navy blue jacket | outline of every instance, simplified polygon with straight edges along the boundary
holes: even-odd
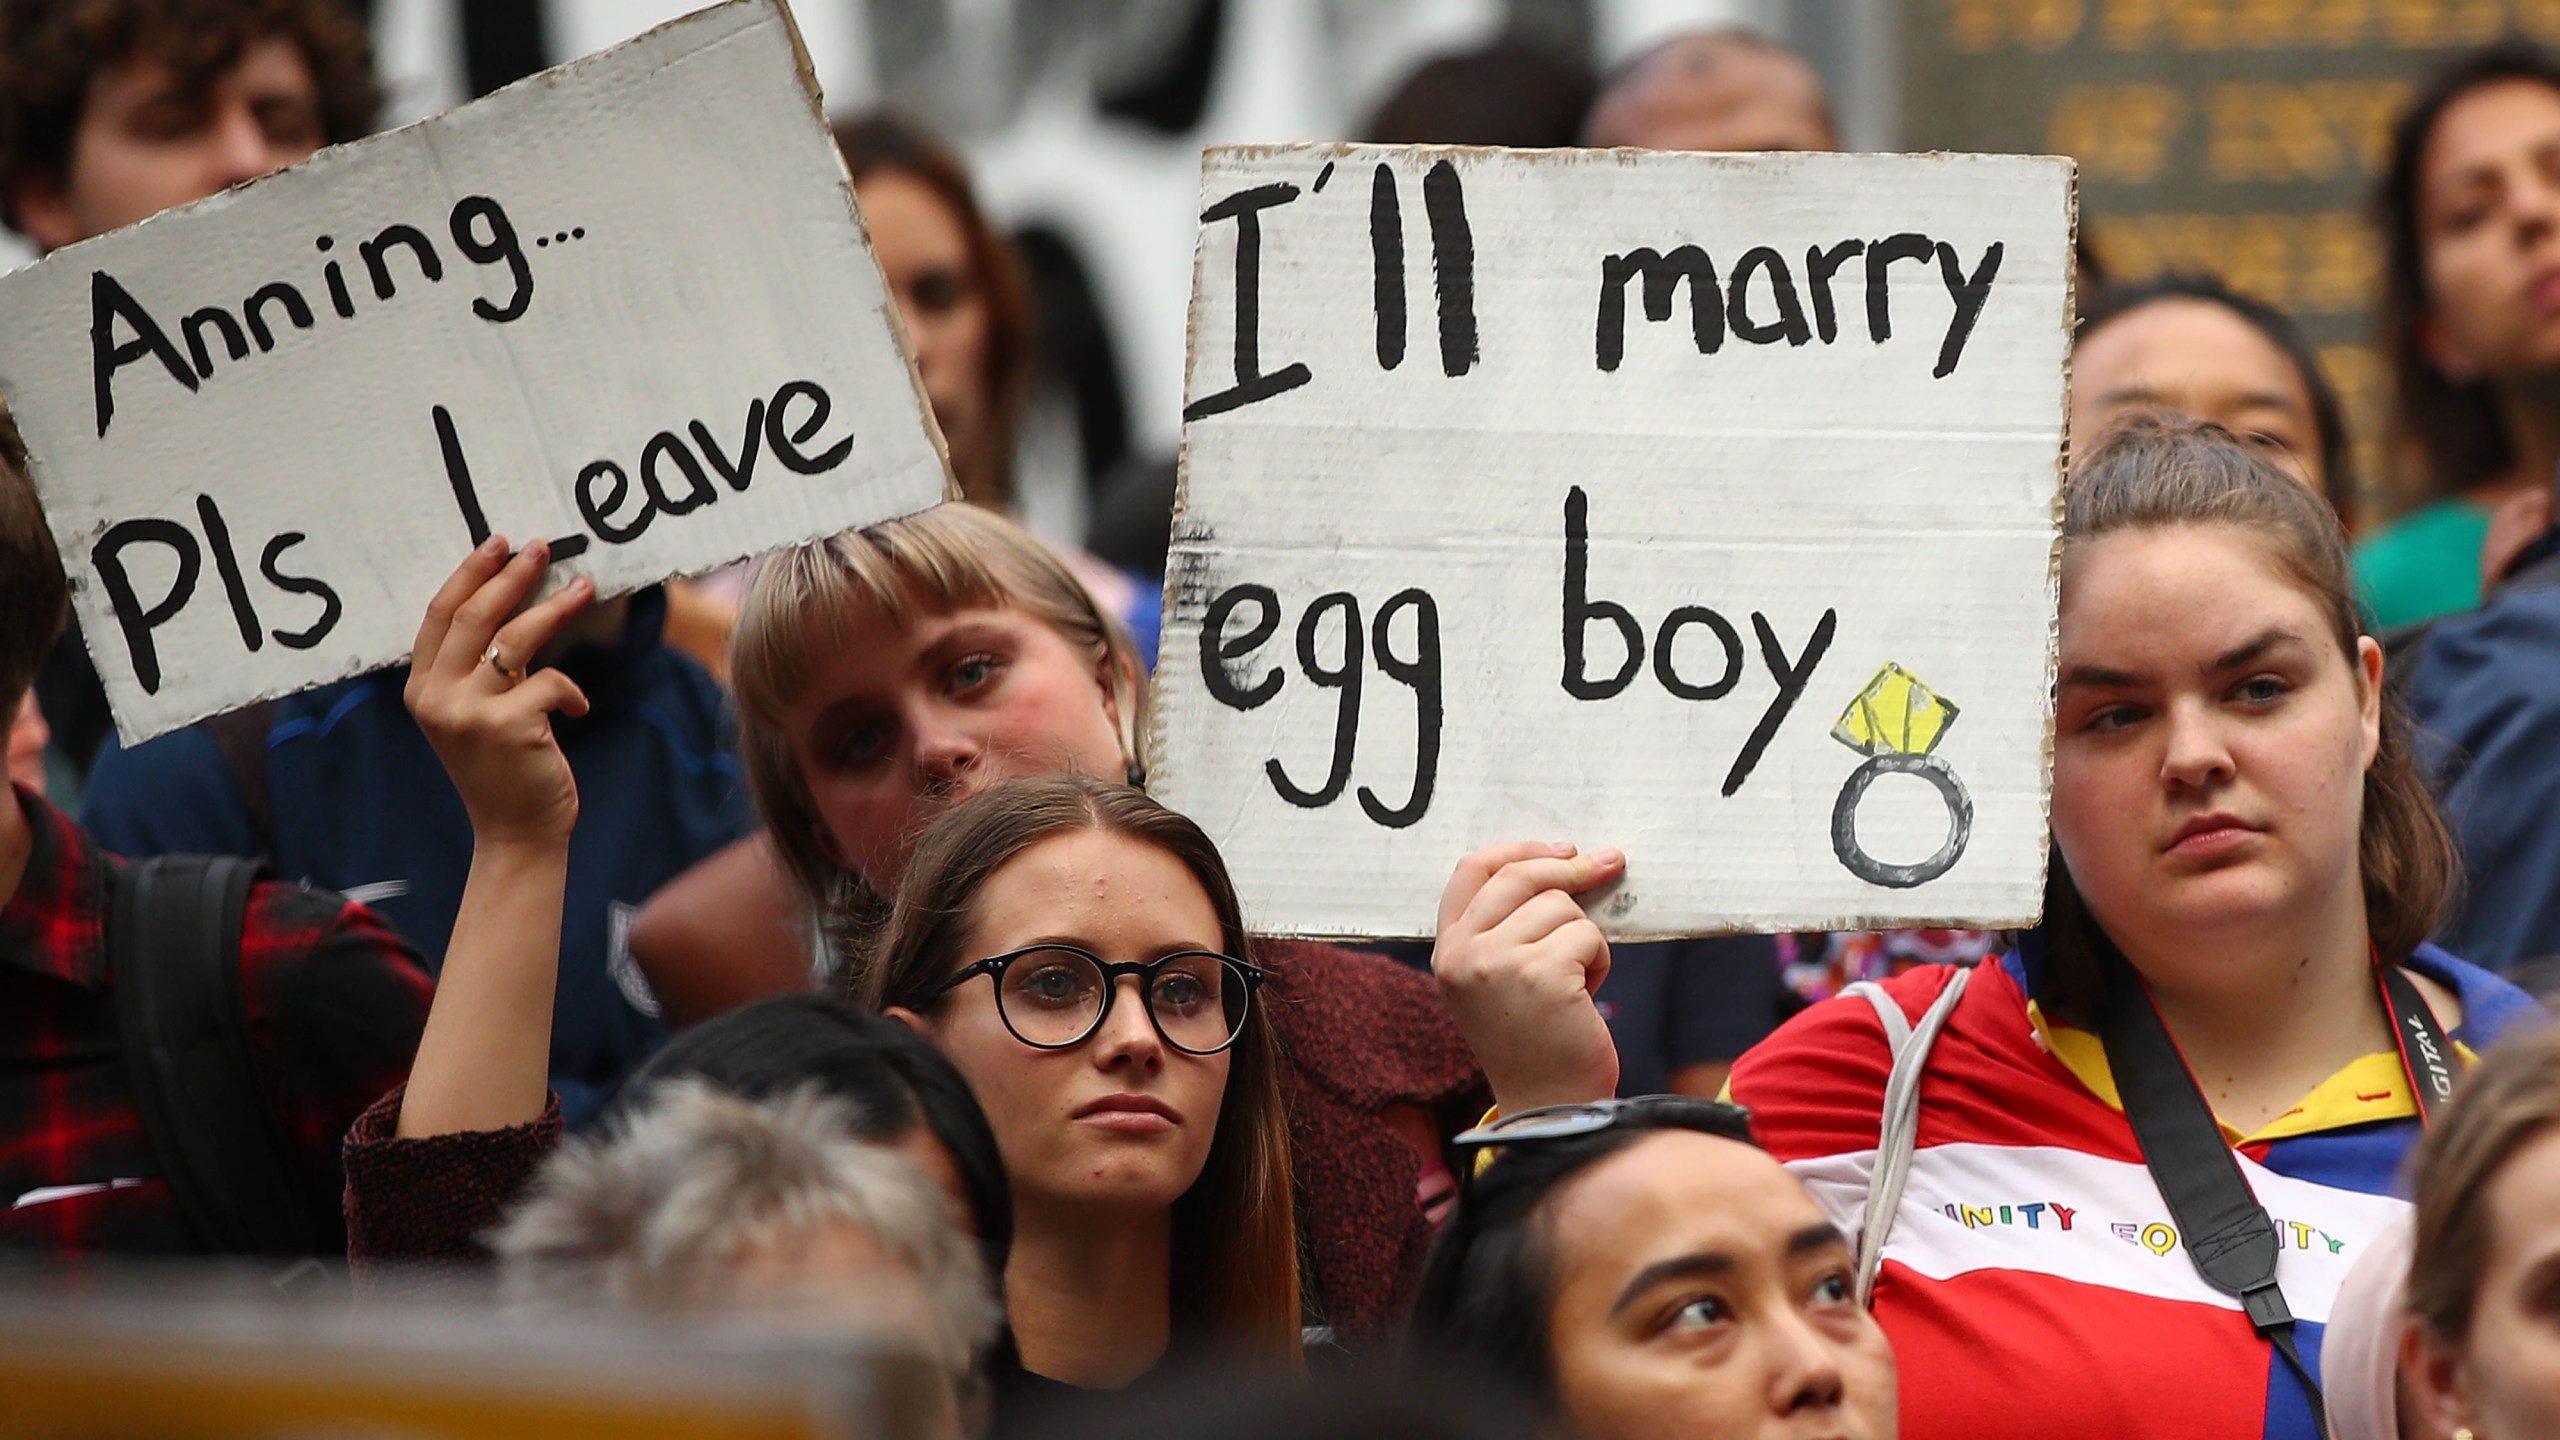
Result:
[[[2503,971],[2528,958],[2560,953],[2560,587],[2515,585],[2499,590],[2479,611],[2439,621],[2422,650],[2408,697],[2448,820],[2461,844],[2468,877],[2460,911],[2439,934],[2444,947],[2486,968]]]
[[[127,751],[108,740],[88,785],[81,819],[103,846],[119,854],[222,853],[267,855],[282,874],[365,900],[440,970],[470,862],[473,836],[461,799],[403,703],[404,666],[275,701],[264,747],[273,839],[258,834],[238,775],[202,725],[163,736]],[[573,1125],[665,1036],[655,1008],[627,955],[630,914],[663,883],[746,832],[752,821],[735,755],[734,722],[721,690],[695,662],[660,642],[665,599],[654,589],[637,596],[620,643],[574,650],[560,665],[583,687],[593,709],[583,720],[554,716],[556,732],[577,780],[582,812],[571,846],[550,1078]]]

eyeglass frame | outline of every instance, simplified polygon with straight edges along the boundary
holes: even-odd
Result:
[[[1050,941],[983,958],[961,967],[931,992],[927,999],[935,1002],[982,973],[990,978],[999,1019],[1016,1041],[1043,1051],[1068,1051],[1089,1042],[1108,1020],[1119,993],[1118,980],[1124,976],[1140,976],[1140,1005],[1161,1041],[1181,1054],[1203,1057],[1227,1052],[1240,1039],[1253,1011],[1254,998],[1267,977],[1267,971],[1242,959],[1211,950],[1178,950],[1150,962],[1110,962],[1080,946]],[[1013,963],[1030,954],[1057,950],[1078,956],[1093,964],[1103,977],[1103,998],[1096,1014],[1085,1030],[1070,1041],[1051,1043],[1031,1040],[1015,1025],[1003,1000],[1003,974]],[[1210,957],[1235,971],[1245,984],[1245,1002],[1225,1041],[1209,1049],[1195,1049],[1174,1040],[1154,1010],[1151,982],[1164,966],[1180,959]]]
[[[1733,1102],[1689,1095],[1656,1094],[1549,1105],[1497,1116],[1452,1138],[1447,1144],[1453,1152],[1476,1157],[1458,1167],[1461,1195],[1471,1190],[1473,1180],[1490,1158],[1481,1152],[1553,1142],[1624,1127],[1654,1130],[1686,1130],[1759,1146],[1750,1129],[1750,1110]]]

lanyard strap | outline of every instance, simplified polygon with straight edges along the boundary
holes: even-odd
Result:
[[[2325,1427],[2322,1391],[2295,1344],[2294,1321],[2277,1279],[2278,1236],[2272,1220],[2254,1196],[2208,1105],[2132,967],[2111,944],[2101,944],[2107,992],[2099,1030],[2128,1120],[2198,1272],[2214,1288],[2241,1301],[2253,1327],[2295,1371],[2306,1389],[2315,1420]],[[2376,965],[2378,982],[2423,1125],[2452,1088],[2451,1049],[2414,986],[2396,967]]]

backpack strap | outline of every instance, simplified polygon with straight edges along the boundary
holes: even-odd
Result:
[[[1873,1287],[1914,1156],[1922,1077],[1931,1049],[1968,985],[1973,969],[1957,968],[1916,1027],[1911,1024],[1898,1002],[1874,982],[1861,981],[1844,988],[1843,995],[1857,995],[1874,1006],[1885,1032],[1893,1063],[1882,1103],[1879,1144],[1856,1245],[1855,1272],[1857,1299],[1862,1306],[1870,1303]]]
[[[311,1201],[255,1063],[242,982],[242,939],[250,890],[265,874],[261,863],[235,857],[161,856],[123,867],[115,875],[107,935],[108,961],[124,1053],[149,1148],[200,1246],[214,1254],[310,1257],[321,1248]]]

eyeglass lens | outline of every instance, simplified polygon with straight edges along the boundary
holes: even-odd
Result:
[[[1097,1026],[1105,1006],[1106,978],[1092,959],[1072,950],[1043,948],[1025,952],[1004,970],[998,996],[1006,1021],[1023,1039],[1035,1045],[1064,1046],[1079,1042]],[[1144,977],[1146,1003],[1164,1037],[1178,1049],[1212,1052],[1228,1043],[1243,1023],[1248,994],[1242,972],[1219,957],[1203,953],[1172,956],[1152,976]]]

